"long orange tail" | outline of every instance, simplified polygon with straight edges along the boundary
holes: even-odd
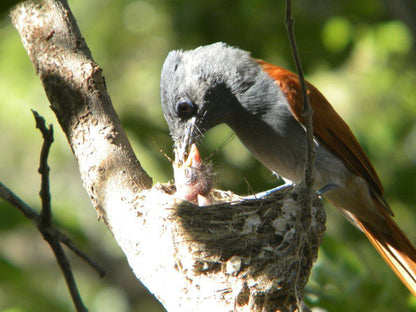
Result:
[[[388,228],[384,234],[365,222],[361,221],[357,218],[353,218],[372,244],[395,273],[407,287],[414,296],[416,296],[416,247],[411,243],[407,237],[394,221],[391,216],[385,213],[386,224]]]

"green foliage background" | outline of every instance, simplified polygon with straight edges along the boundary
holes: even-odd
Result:
[[[397,220],[412,241],[416,242],[416,59],[415,55],[416,5],[415,0],[360,0],[338,1],[321,0],[307,1],[293,1],[298,44],[308,79],[321,90],[350,125],[373,162],[385,186],[387,199],[395,212]],[[70,5],[95,59],[103,69],[110,95],[141,162],[156,182],[168,182],[172,177],[171,165],[159,150],[171,154],[171,142],[160,106],[158,83],[161,66],[169,50],[194,48],[200,45],[221,41],[252,51],[253,56],[293,69],[284,23],[285,1],[247,0],[70,0]],[[17,1],[7,0],[0,5],[0,180],[34,207],[39,208],[38,192],[40,181],[37,171],[41,137],[35,127],[30,108],[35,109],[54,125],[56,139],[50,157],[52,191],[55,222],[61,226],[86,250],[106,268],[108,276],[101,281],[83,262],[71,255],[75,276],[86,304],[91,311],[163,311],[162,307],[134,278],[122,253],[103,224],[99,222],[80,181],[78,170],[70,149],[50,109],[42,87],[7,14],[8,5]],[[305,294],[308,303],[317,311],[416,311],[416,302],[371,247],[364,237],[342,218],[333,208],[328,206],[327,233]],[[73,307],[61,274],[50,251],[33,226],[8,204],[0,200],[0,311],[72,311]],[[276,184],[275,178],[248,154],[239,142],[226,127],[218,127],[208,134],[202,150],[203,155],[209,155],[218,173],[216,181],[219,188],[245,193],[267,189]]]

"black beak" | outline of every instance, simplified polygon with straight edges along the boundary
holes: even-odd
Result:
[[[191,145],[196,142],[194,142],[196,135],[195,130],[196,132],[196,117],[191,117],[193,118],[190,118],[186,125],[184,130],[183,135],[180,136],[175,144],[175,164],[180,165],[187,161],[186,160],[189,154],[191,147]]]

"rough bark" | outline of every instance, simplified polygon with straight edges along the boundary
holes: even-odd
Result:
[[[134,154],[111,103],[100,67],[94,62],[66,1],[46,0],[25,2],[12,10],[12,20],[20,35],[38,76],[42,81],[52,109],[55,113],[78,162],[84,185],[96,210],[123,250],[135,274],[162,303],[168,311],[293,311],[301,304],[302,292],[306,283],[324,231],[325,216],[320,201],[316,201],[312,211],[312,221],[306,219],[296,191],[280,194],[268,199],[240,202],[241,198],[228,193],[216,191],[215,195],[218,201],[234,201],[227,204],[218,204],[207,207],[197,207],[177,199],[174,195],[174,186],[158,184],[152,188],[152,180],[143,169]]]

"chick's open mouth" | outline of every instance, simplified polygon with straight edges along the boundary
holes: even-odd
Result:
[[[175,155],[175,159],[174,164],[177,168],[186,168],[195,167],[201,164],[202,164],[199,151],[195,143],[193,143],[189,148],[187,151],[186,148],[182,148],[176,149],[174,151]]]

